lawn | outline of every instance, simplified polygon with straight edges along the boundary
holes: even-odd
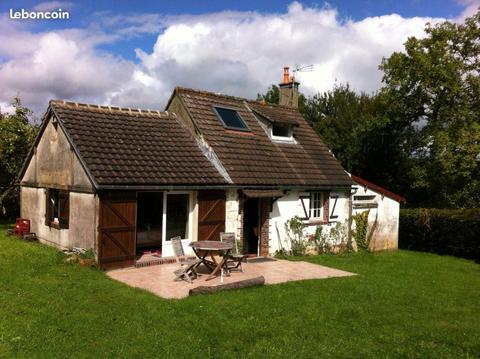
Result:
[[[130,288],[108,278],[100,271],[63,263],[61,255],[52,248],[4,237],[4,227],[0,228],[0,357],[214,357],[219,358],[260,357],[309,358],[342,357],[382,357],[455,358],[480,356],[480,265],[470,261],[428,254],[403,251],[381,254],[351,254],[343,256],[323,256],[304,258],[308,261],[359,273],[354,277],[296,282],[168,301],[141,290]]]

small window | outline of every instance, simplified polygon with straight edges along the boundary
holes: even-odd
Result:
[[[321,218],[322,212],[322,193],[320,192],[312,192],[310,195],[310,205],[309,218]]]
[[[56,189],[47,189],[46,194],[46,207],[45,224],[51,227],[60,228],[68,228],[69,224],[69,193],[70,192]]]
[[[272,129],[272,135],[276,137],[283,137],[290,138],[291,136],[291,129],[289,126],[285,125],[273,124]]]
[[[218,107],[214,107],[215,112],[225,127],[231,129],[246,131],[249,129],[238,112],[236,110]]]

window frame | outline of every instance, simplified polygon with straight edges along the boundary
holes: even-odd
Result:
[[[240,114],[239,109],[226,106],[218,105],[212,105],[212,108],[217,117],[220,121],[224,128],[231,130],[238,131],[247,132],[251,132],[251,131],[246,122]],[[220,114],[217,110],[217,108],[232,111],[234,111],[238,117],[238,119],[242,122],[245,127],[245,128],[240,127],[228,126],[224,121]]]
[[[323,192],[317,191],[313,192],[310,192],[309,197],[309,215],[308,219],[311,220],[318,220],[322,219],[323,221],[323,214],[324,208],[323,204],[324,196]],[[320,206],[316,207],[315,208],[315,203]],[[312,216],[312,212],[313,210],[313,214]],[[317,197],[319,198],[314,198]]]
[[[270,127],[270,136],[272,140],[276,141],[285,142],[289,142],[294,143],[295,141],[293,134],[293,126],[285,125],[279,125],[281,126],[289,128],[288,129],[289,136],[282,136],[274,135],[273,132],[273,128],[275,125],[273,122]]]
[[[45,220],[45,225],[52,228],[61,229],[69,229],[70,210],[69,212],[70,202],[70,191],[56,188],[47,188],[45,192],[46,197]],[[52,197],[54,197],[56,201],[52,201]]]

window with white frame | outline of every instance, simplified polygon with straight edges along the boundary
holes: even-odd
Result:
[[[270,129],[270,135],[273,140],[292,142],[294,142],[293,131],[293,129],[291,125],[273,123]]]
[[[299,197],[300,201],[299,213],[298,216],[304,220],[316,220],[323,219],[324,213],[323,203],[324,195],[322,192],[310,192],[308,193],[300,193]]]
[[[321,218],[322,214],[322,193],[320,192],[312,192],[313,193],[310,193],[309,205],[310,203],[309,210],[309,218],[312,219],[317,218]]]

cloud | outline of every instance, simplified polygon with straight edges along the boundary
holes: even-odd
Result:
[[[227,11],[201,15],[164,16],[156,14],[143,14],[121,15],[103,14],[100,21],[86,28],[47,32],[37,34],[16,25],[8,26],[0,17],[0,102],[8,103],[17,93],[33,110],[45,110],[49,98],[59,98],[136,107],[162,109],[175,86],[186,86],[252,98],[259,92],[264,92],[271,84],[280,82],[283,65],[314,65],[314,72],[298,73],[302,91],[309,94],[330,89],[337,83],[348,83],[358,91],[374,91],[381,86],[381,73],[378,68],[382,58],[403,49],[403,44],[409,36],[422,37],[426,22],[436,23],[445,19],[417,17],[406,18],[393,14],[368,18],[358,21],[340,18],[336,10],[330,7],[306,7],[294,1],[284,13],[269,13]],[[99,49],[99,45],[130,39],[145,34],[159,34],[152,49],[136,49],[137,61],[129,61]]]
[[[48,1],[46,2],[42,2],[34,6],[33,10],[38,11],[46,12],[49,11],[55,11],[59,9],[65,10],[70,9],[74,6],[72,2],[60,1]]]
[[[287,12],[282,14],[263,14],[252,12],[226,12],[196,16],[187,16],[167,19],[167,26],[159,36],[151,52],[136,50],[140,61],[137,77],[130,83],[127,91],[115,94],[110,101],[132,104],[140,101],[134,94],[141,93],[141,103],[151,106],[163,104],[174,86],[187,86],[253,98],[259,92],[265,91],[270,84],[280,81],[283,65],[314,65],[314,71],[298,75],[303,91],[309,94],[330,89],[337,83],[349,82],[352,87],[360,91],[374,91],[380,87],[381,74],[378,68],[382,58],[402,49],[404,43],[409,36],[423,36],[426,22],[435,22],[442,19],[424,18],[403,18],[398,15],[389,15],[367,18],[361,21],[339,19],[337,11],[331,8],[308,8],[294,1],[289,7]],[[153,96],[149,96],[148,88],[152,89]]]

